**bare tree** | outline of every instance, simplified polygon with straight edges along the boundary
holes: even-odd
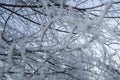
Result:
[[[0,80],[119,80],[120,78],[120,24],[120,14],[119,16],[120,8],[120,1],[116,0],[111,1],[107,0],[0,0]]]

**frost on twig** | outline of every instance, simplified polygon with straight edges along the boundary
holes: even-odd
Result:
[[[102,10],[100,15],[96,22],[96,24],[100,24],[103,19],[107,13],[108,11],[112,6],[113,2],[112,1],[107,3],[106,3],[103,10]]]
[[[109,21],[106,16],[110,10],[110,13],[114,13],[115,10],[109,9],[114,6],[112,6],[113,2],[104,3],[96,6],[93,5],[90,7],[88,9],[86,5],[89,0],[83,0],[85,1],[77,0],[27,0],[29,1],[23,0],[19,0],[22,2],[19,4],[14,4],[14,0],[10,0],[10,2],[4,2],[4,4],[0,3],[1,7],[1,12],[3,11],[0,17],[0,22],[2,29],[0,26],[0,33],[1,35],[3,28],[5,31],[4,36],[0,38],[0,78],[2,77],[6,79],[23,80],[28,80],[32,79],[37,80],[75,80],[95,80],[104,79],[100,77],[102,77],[106,80],[114,80],[113,78],[120,74],[119,69],[119,61],[113,59],[116,58],[119,53],[120,49],[118,48],[116,49],[116,45],[119,47],[119,40],[113,30],[115,26],[111,26],[108,22]],[[8,21],[3,20],[9,15],[9,12],[15,13],[9,19]],[[98,12],[100,12],[100,16],[95,16]],[[4,21],[6,25],[6,30],[3,25]],[[76,4],[81,4],[78,6],[73,6]],[[86,6],[82,7],[82,4]],[[95,15],[93,15],[90,13],[94,13]],[[118,22],[117,25],[118,28],[119,26]],[[119,33],[119,29],[117,29],[118,33]],[[13,2],[13,4],[9,3]],[[15,7],[14,9],[11,7]],[[102,8],[102,10],[98,9]],[[7,12],[7,14],[3,12]],[[113,44],[117,44],[113,46]],[[13,37],[15,40],[14,42]]]
[[[13,51],[15,46],[15,42],[12,42],[14,43],[10,46],[9,47],[7,54],[8,52],[7,57],[8,61],[8,65],[5,69],[5,72],[8,72],[13,66]]]
[[[27,41],[27,38],[24,39],[26,40],[21,41],[20,44],[20,49],[19,49],[22,60],[21,61],[21,65],[20,76],[20,80],[23,80],[24,78],[25,72],[26,60],[26,49],[25,45]]]

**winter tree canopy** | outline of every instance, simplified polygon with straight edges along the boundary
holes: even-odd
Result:
[[[0,0],[0,80],[120,80],[120,0]]]

